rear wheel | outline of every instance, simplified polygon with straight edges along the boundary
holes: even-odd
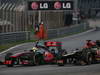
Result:
[[[83,66],[87,64],[84,60],[76,59],[74,61],[75,66],[76,65],[82,65]]]
[[[79,61],[80,65],[84,65],[83,66],[87,64],[85,61],[81,60]]]
[[[88,54],[87,57],[87,65],[88,65],[92,64],[93,60],[93,58],[91,54]]]
[[[88,54],[88,52],[85,56],[84,55],[82,60],[80,60],[80,64],[83,65],[88,65],[92,64],[93,60],[93,58],[92,54]]]

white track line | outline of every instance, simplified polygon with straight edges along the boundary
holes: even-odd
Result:
[[[85,34],[96,30],[96,28],[93,28],[93,29],[80,33],[70,36],[69,36],[66,38],[74,37],[78,36],[83,35]]]
[[[2,52],[0,52],[0,55],[9,51],[12,50],[12,49],[23,45],[24,44],[19,44],[21,45],[17,45],[6,50]]]

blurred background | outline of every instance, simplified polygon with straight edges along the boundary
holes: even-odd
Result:
[[[30,11],[27,9],[27,5],[28,1],[40,1],[38,0],[0,0],[0,39],[3,41],[0,41],[0,45],[1,44],[5,42],[10,40],[10,42],[21,40],[29,40],[30,38],[30,36],[33,37],[33,35],[30,35],[32,28],[35,25],[39,23],[39,19],[41,18],[41,19],[44,23],[45,27],[49,30],[50,30],[52,31],[47,32],[50,34],[54,34],[49,36],[54,37],[52,36],[56,35],[56,33],[52,33],[57,30],[55,29],[63,28],[67,27],[68,28],[64,30],[67,31],[69,27],[81,24],[81,26],[85,24],[83,23],[90,24],[90,26],[95,27],[96,24],[100,24],[99,17],[100,19],[100,0],[66,0],[66,1],[71,1],[73,1],[74,7],[74,9],[72,10],[65,10],[57,11],[59,10],[50,11],[52,10],[46,11],[40,11],[42,12],[36,11]],[[73,30],[75,28],[72,28],[73,32],[78,31],[80,30]],[[59,1],[57,0],[49,0],[52,1]],[[45,1],[49,1],[47,0],[42,0]],[[55,31],[52,32],[53,31],[51,30],[55,30]],[[86,25],[85,28],[87,28]],[[60,1],[65,1],[63,0]],[[71,31],[67,32],[68,33]],[[79,27],[78,29],[80,29]],[[21,38],[18,38],[19,37]]]

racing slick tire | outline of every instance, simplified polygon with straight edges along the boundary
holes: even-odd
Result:
[[[84,55],[84,60],[81,60],[80,64],[83,65],[83,64],[86,65],[91,65],[93,62],[93,57],[91,53],[87,53],[85,57]]]
[[[7,53],[5,56],[5,61],[9,61],[9,57],[13,54],[11,53]],[[14,65],[12,61],[11,64],[6,64],[7,67],[13,67]]]
[[[13,67],[15,65],[11,64],[8,64],[5,66],[9,67]]]
[[[45,63],[43,60],[42,55],[40,53],[39,55],[35,55],[35,59],[34,57],[35,61],[34,62],[35,64],[36,65],[41,65]]]
[[[60,64],[62,63],[58,64],[58,66],[64,66],[64,64]]]
[[[38,57],[39,56],[35,56],[35,65],[39,65],[40,61]]]
[[[92,64],[93,60],[92,54],[87,54],[86,59],[87,57],[86,61],[88,66],[89,65]]]
[[[95,61],[92,53],[88,52],[90,53],[87,52],[83,54],[82,55],[79,59],[75,61],[75,63],[79,63],[81,65],[89,65],[93,63]]]
[[[7,53],[5,56],[5,60],[8,60],[9,58],[12,54],[13,53]]]
[[[82,65],[83,66],[88,64],[84,61],[82,60],[81,60],[79,61],[80,65]]]
[[[82,65],[83,66],[87,64],[84,60],[79,60],[75,59],[74,62],[75,65]]]

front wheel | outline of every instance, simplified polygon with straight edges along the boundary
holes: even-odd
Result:
[[[9,60],[9,59],[12,54],[13,53],[7,53],[5,56],[5,60]]]
[[[43,57],[40,53],[39,55],[35,55],[34,61],[35,65],[41,65],[45,63],[43,59]]]
[[[13,67],[15,65],[11,64],[8,64],[5,66],[9,67]]]

